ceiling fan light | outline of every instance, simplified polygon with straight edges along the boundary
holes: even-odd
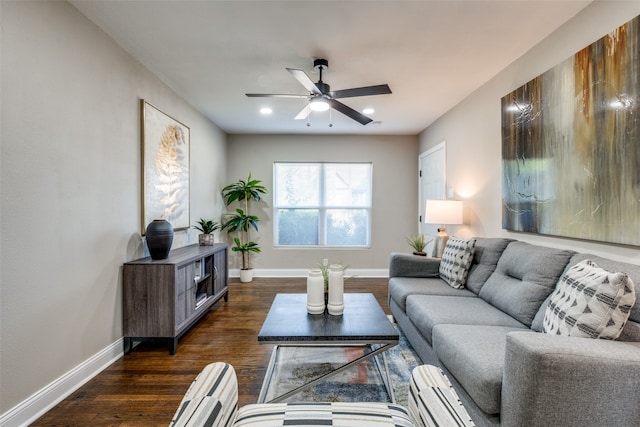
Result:
[[[310,100],[309,106],[311,110],[316,111],[326,111],[330,108],[329,104],[325,98],[321,97],[315,97]]]

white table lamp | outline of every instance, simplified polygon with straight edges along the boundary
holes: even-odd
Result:
[[[463,224],[463,212],[462,201],[450,200],[427,200],[425,211],[425,223],[432,224],[440,224],[435,242],[433,256],[438,258],[442,257],[448,238],[445,225],[456,225]]]

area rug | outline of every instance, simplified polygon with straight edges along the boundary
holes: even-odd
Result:
[[[271,382],[268,387],[265,401],[268,401],[316,378],[362,355],[367,347],[280,347]],[[374,360],[369,359],[288,398],[283,402],[348,402],[352,401],[389,402],[390,400],[379,371]],[[399,330],[399,344],[387,351],[386,356],[396,403],[406,405],[407,401],[411,371],[422,362],[410,345],[403,333]],[[383,357],[378,356],[380,363]]]

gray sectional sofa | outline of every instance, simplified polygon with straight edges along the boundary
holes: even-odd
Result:
[[[389,303],[391,311],[410,342],[424,363],[442,366],[476,425],[532,426],[640,426],[640,266],[560,249],[538,246],[503,238],[476,238],[474,253],[464,289],[454,289],[441,279],[439,273],[440,259],[393,253],[390,258]],[[560,336],[543,333],[543,319],[550,296],[562,275],[572,266],[586,259],[593,260],[598,266],[612,272],[624,272],[633,280],[637,299],[619,339],[611,340]]]

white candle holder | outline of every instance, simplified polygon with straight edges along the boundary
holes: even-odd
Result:
[[[342,315],[344,311],[344,283],[343,270],[341,264],[332,264],[329,269],[328,288],[328,303],[327,308],[330,315]]]
[[[321,314],[325,311],[324,294],[324,280],[320,269],[310,269],[307,280],[307,310],[309,314]]]

